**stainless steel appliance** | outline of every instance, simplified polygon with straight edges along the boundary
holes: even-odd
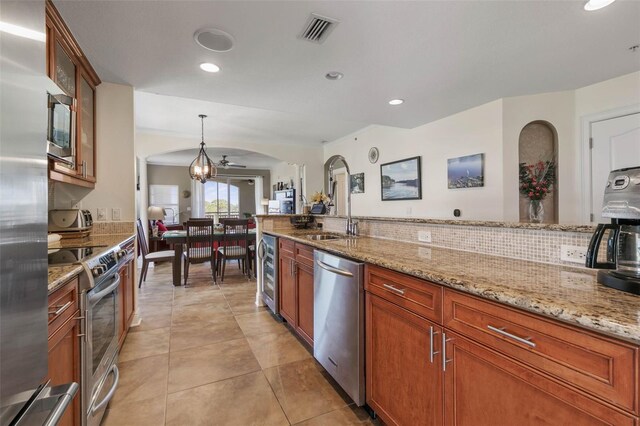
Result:
[[[278,302],[278,241],[276,237],[269,235],[263,234],[262,238],[258,246],[257,255],[260,260],[261,265],[260,282],[262,298],[266,305],[271,309],[274,314],[279,315]]]
[[[58,161],[62,161],[72,166],[75,156],[75,111],[74,100],[72,97],[62,94],[63,90],[60,88],[58,93],[48,93],[48,121],[47,144],[47,153]]]
[[[2,23],[12,25],[23,30],[15,34],[3,32],[0,38],[0,153],[0,425],[56,425],[79,388],[77,382],[51,388],[46,380],[48,365],[48,340],[47,265],[47,166],[45,145],[47,124],[47,87],[51,84],[45,74],[45,1],[2,1]]]
[[[314,256],[314,356],[359,407],[365,404],[364,314],[363,263],[352,261],[316,250]]]
[[[66,247],[62,249],[57,249],[49,250],[48,259],[48,265],[55,265],[59,266],[66,265],[75,264],[92,257],[96,256],[98,252],[101,252],[105,246],[94,246],[90,247]]]
[[[287,189],[289,190],[275,191],[274,196],[275,200],[279,201],[280,205],[280,214],[296,214],[296,193],[295,189]]]
[[[89,210],[71,209],[54,209],[49,211],[48,224],[48,232],[87,231],[92,229],[93,220]]]
[[[119,372],[117,366],[118,338],[122,306],[118,305],[120,286],[120,276],[118,272],[120,267],[126,260],[127,252],[116,246],[106,249],[100,253],[82,262],[85,272],[88,289],[82,293],[81,302],[81,308],[85,314],[86,327],[85,336],[85,347],[83,355],[83,411],[86,417],[86,426],[99,425],[104,414],[106,406],[113,396],[117,387],[119,379]]]
[[[599,224],[592,238],[588,249],[586,263],[586,267],[602,269],[597,274],[598,282],[607,286],[635,294],[640,294],[640,167],[615,170],[610,173],[604,195],[602,216],[611,218],[611,224]],[[609,233],[606,244],[606,261],[598,262],[598,256],[604,235],[607,230]]]

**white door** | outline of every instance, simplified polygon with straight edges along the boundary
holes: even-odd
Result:
[[[623,168],[640,166],[640,113],[628,115],[592,123],[591,128],[592,145],[591,154],[591,204],[592,222],[606,222],[610,220],[601,217],[603,197],[608,175],[610,171]]]

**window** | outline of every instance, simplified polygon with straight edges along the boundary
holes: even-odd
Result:
[[[149,186],[149,206],[157,206],[162,207],[165,211],[165,215],[164,224],[175,224],[179,222],[179,189],[178,185],[157,185],[153,184]]]
[[[213,217],[214,214],[217,214],[219,218],[235,218],[239,217],[239,190],[238,186],[230,184],[229,178],[223,181],[212,180],[205,183],[204,193],[205,209],[205,217]]]

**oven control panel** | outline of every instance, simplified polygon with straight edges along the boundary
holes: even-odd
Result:
[[[86,269],[90,273],[93,278],[97,278],[105,274],[110,270],[115,267],[118,263],[118,258],[117,253],[120,247],[114,247],[107,250],[100,255],[91,258],[83,262]]]

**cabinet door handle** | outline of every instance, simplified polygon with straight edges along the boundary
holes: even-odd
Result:
[[[435,331],[433,326],[430,326],[429,341],[430,339],[430,350],[429,355],[430,363],[434,363],[434,356],[440,353],[440,351],[434,351],[434,336],[438,334],[440,332]]]
[[[518,342],[534,348],[537,347],[535,343],[531,341],[532,337],[526,337],[524,338],[505,331],[505,327],[496,327],[488,324],[487,328],[492,331],[496,333],[514,340]]]
[[[395,293],[400,295],[404,295],[406,289],[400,289],[392,285],[388,284],[383,284],[383,287]]]
[[[62,313],[68,308],[72,305],[73,301],[69,301],[63,305],[59,305],[54,307],[58,309],[54,311],[48,311],[48,314],[55,317],[60,315]]]
[[[454,360],[452,359],[447,359],[446,350],[446,343],[454,339],[447,339],[446,337],[446,333],[442,331],[442,349],[441,347],[442,355],[442,371],[446,373],[446,364],[452,361]]]

